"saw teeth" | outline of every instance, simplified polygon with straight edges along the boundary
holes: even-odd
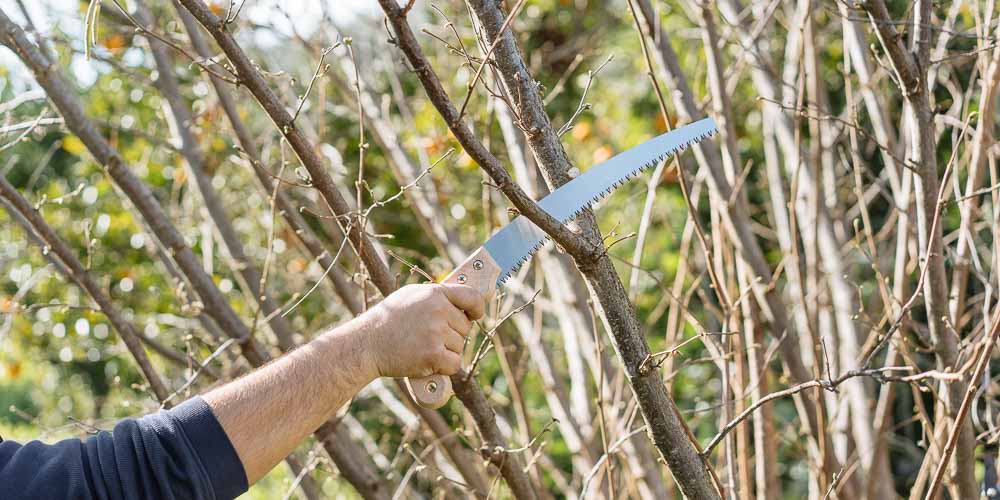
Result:
[[[623,178],[616,181],[597,196],[593,198],[586,203],[578,210],[574,212],[568,217],[560,222],[565,223],[578,217],[585,209],[590,207],[600,201],[627,181],[634,178],[647,169],[674,154],[684,149],[688,148],[691,144],[699,142],[705,138],[714,134],[710,133],[707,135],[702,135],[697,137],[694,141],[688,142],[676,148],[662,154],[655,159],[642,165],[626,174]],[[533,254],[539,248],[544,245],[539,245],[529,255]]]
[[[671,156],[676,154],[716,134],[718,130],[712,130],[707,133],[698,136],[689,141],[663,153],[654,159],[628,172],[621,178],[616,181],[567,217],[558,222],[564,224],[576,218],[586,210],[607,196],[625,182],[635,177],[642,172]],[[497,284],[501,285],[513,276],[528,260],[552,239],[548,234],[543,233],[541,240],[536,244],[506,272],[497,279]]]
[[[533,246],[530,251],[513,265],[510,270],[502,274],[497,280],[497,284],[501,285],[504,283],[520,270],[521,267],[530,260],[531,256],[547,244],[552,239],[546,235],[543,239]]]

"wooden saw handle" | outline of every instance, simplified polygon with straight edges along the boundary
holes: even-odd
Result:
[[[489,301],[494,295],[496,288],[496,282],[501,270],[494,260],[486,250],[480,248],[470,256],[444,279],[442,283],[456,283],[468,285],[478,290]],[[421,406],[430,409],[438,409],[447,403],[453,394],[450,377],[438,374],[425,377],[405,380],[412,396]]]

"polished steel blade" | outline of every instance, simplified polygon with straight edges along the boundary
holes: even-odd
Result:
[[[706,118],[656,137],[617,155],[591,168],[544,198],[538,203],[540,207],[562,223],[572,219],[588,206],[604,197],[627,180],[671,154],[714,134],[717,126],[712,118]],[[547,241],[548,235],[523,216],[519,216],[495,233],[483,246],[501,268],[497,286],[503,283]]]

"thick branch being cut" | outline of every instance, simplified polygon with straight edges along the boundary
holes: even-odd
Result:
[[[379,0],[393,30],[395,44],[403,51],[435,107],[466,151],[493,179],[500,189],[521,212],[549,234],[572,255],[585,276],[592,296],[596,297],[602,317],[614,341],[615,347],[623,362],[653,440],[666,460],[685,495],[692,498],[718,498],[719,494],[712,480],[711,473],[693,443],[673,401],[667,393],[656,371],[642,368],[650,353],[624,287],[606,254],[592,213],[586,210],[579,220],[581,234],[570,233],[561,225],[552,226],[532,203],[523,206],[527,198],[495,158],[472,133],[470,128],[463,122],[418,44],[406,20],[406,11],[391,0]],[[529,145],[550,185],[558,186],[570,180],[571,165],[545,111],[533,79],[527,71],[511,32],[506,29],[506,17],[494,2],[473,2],[469,4],[483,27],[487,45],[494,48],[495,64],[511,95],[517,95],[515,106]]]

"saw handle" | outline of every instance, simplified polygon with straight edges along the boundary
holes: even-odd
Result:
[[[496,282],[501,270],[494,260],[486,250],[481,248],[470,256],[444,279],[442,283],[456,283],[468,285],[479,291],[487,301],[491,300],[496,290]],[[449,377],[439,374],[435,374],[426,377],[407,379],[406,383],[414,400],[423,407],[430,409],[437,409],[445,405],[453,394],[452,384]]]

